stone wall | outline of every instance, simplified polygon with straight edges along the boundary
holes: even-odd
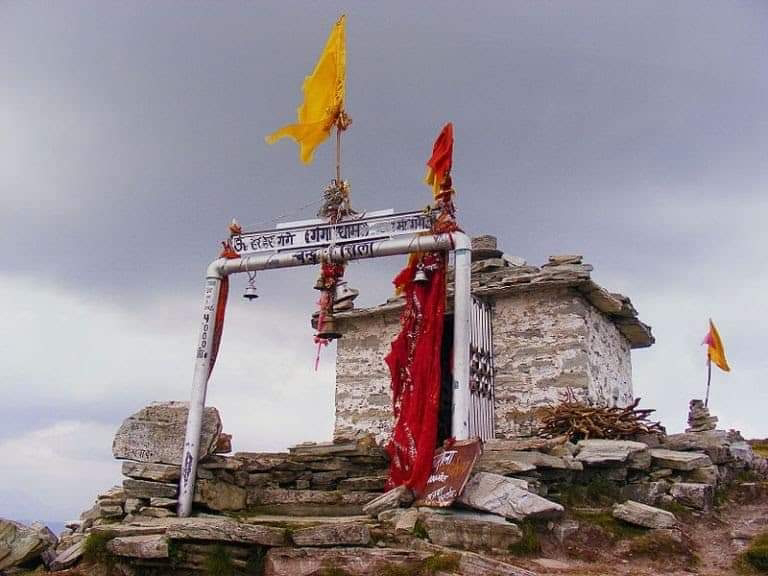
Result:
[[[536,425],[536,409],[544,404],[559,401],[566,390],[572,389],[578,399],[592,404],[625,406],[632,402],[631,349],[650,346],[654,341],[648,326],[639,321],[636,310],[625,296],[608,292],[590,280],[591,267],[578,256],[553,256],[543,266],[513,265],[503,258],[485,258],[472,263],[472,291],[476,296],[487,299],[494,304],[493,330],[496,377],[496,435],[501,438],[530,435]],[[402,301],[393,300],[381,306],[337,314],[337,320],[344,335],[338,343],[337,358],[335,437],[348,437],[359,431],[371,432],[380,443],[388,438],[392,425],[389,373],[384,361],[392,340],[398,331]],[[452,284],[449,280],[449,308],[452,301]]]
[[[389,371],[384,360],[390,349],[390,343],[399,330],[399,308],[379,312],[362,317],[343,319],[343,336],[337,343],[335,414],[334,438],[353,437],[357,431],[372,433],[380,444],[388,439],[392,428],[392,409]]]
[[[587,306],[585,321],[587,325],[587,356],[590,378],[589,399],[597,404],[622,407],[630,404],[633,400],[631,356],[630,343],[612,322],[608,321],[602,313],[591,306]]]
[[[496,434],[501,438],[529,435],[536,425],[535,413],[537,408],[548,403],[556,403],[567,389],[572,389],[577,397],[585,402],[602,405],[627,405],[632,399],[630,346],[627,340],[610,320],[589,304],[581,293],[568,286],[550,289],[516,293],[496,299],[494,310],[494,350],[496,361]]]

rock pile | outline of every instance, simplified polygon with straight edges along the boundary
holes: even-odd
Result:
[[[715,430],[718,420],[717,416],[711,416],[708,408],[705,406],[703,401],[698,399],[690,400],[688,420],[688,427],[685,432],[703,432]]]
[[[36,545],[8,553],[9,529],[0,528],[0,568],[42,554],[49,569],[64,569],[80,561],[88,539],[98,539],[111,560],[126,573],[147,569],[167,575],[205,573],[212,561],[224,563],[233,574],[258,572],[270,576],[343,572],[349,576],[423,569],[440,565],[442,574],[533,576],[508,552],[525,540],[521,521],[538,521],[562,542],[578,532],[580,524],[568,515],[576,493],[600,490],[610,501],[614,518],[651,530],[679,533],[677,517],[663,508],[675,504],[702,515],[712,508],[714,493],[745,469],[762,470],[765,462],[753,454],[738,434],[714,430],[628,440],[583,440],[573,445],[565,437],[489,441],[462,493],[451,508],[428,508],[414,505],[414,496],[405,486],[384,493],[387,465],[384,451],[369,437],[319,444],[300,444],[283,453],[236,453],[230,456],[212,453],[220,443],[213,436],[200,462],[193,518],[176,518],[175,509],[180,466],[166,457],[144,432],[153,426],[172,427],[168,418],[153,423],[147,414],[169,414],[169,409],[154,407],[120,427],[119,454],[131,453],[132,459],[123,461],[124,484],[103,493],[57,540],[39,536]],[[221,430],[218,414],[211,412],[209,430]],[[134,434],[143,451],[135,450],[130,435]],[[173,405],[171,413],[184,409]]]

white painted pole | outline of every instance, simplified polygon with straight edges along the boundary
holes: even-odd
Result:
[[[187,517],[191,515],[200,445],[200,439],[211,358],[216,314],[221,281],[220,275],[216,275],[213,264],[206,279],[201,327],[198,340],[197,355],[193,378],[193,383],[188,415],[181,469],[181,476],[179,486],[179,494],[178,517]]]
[[[471,403],[469,383],[470,365],[470,348],[469,344],[471,305],[471,243],[469,237],[462,233],[453,235],[455,260],[454,301],[453,381],[453,400],[452,433],[457,440],[464,440],[469,438],[469,415]]]

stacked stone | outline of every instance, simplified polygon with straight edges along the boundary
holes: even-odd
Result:
[[[698,399],[692,399],[689,404],[688,427],[685,432],[703,432],[715,430],[718,420],[717,416],[711,416],[708,408],[705,406],[703,401]]]

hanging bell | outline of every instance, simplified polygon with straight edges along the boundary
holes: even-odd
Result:
[[[350,288],[345,280],[339,280],[336,284],[334,294],[333,307],[334,311],[340,311],[352,309],[354,306],[353,302],[359,294],[359,290],[352,288]]]
[[[254,285],[249,284],[245,289],[243,296],[247,300],[251,301],[259,297],[257,293],[256,288]]]
[[[323,318],[322,325],[316,335],[316,337],[320,339],[331,340],[341,338],[342,334],[336,329],[335,320],[332,314],[326,314]]]
[[[418,283],[424,283],[428,282],[428,277],[423,265],[421,263],[417,268],[416,272],[414,275],[413,282]]]

